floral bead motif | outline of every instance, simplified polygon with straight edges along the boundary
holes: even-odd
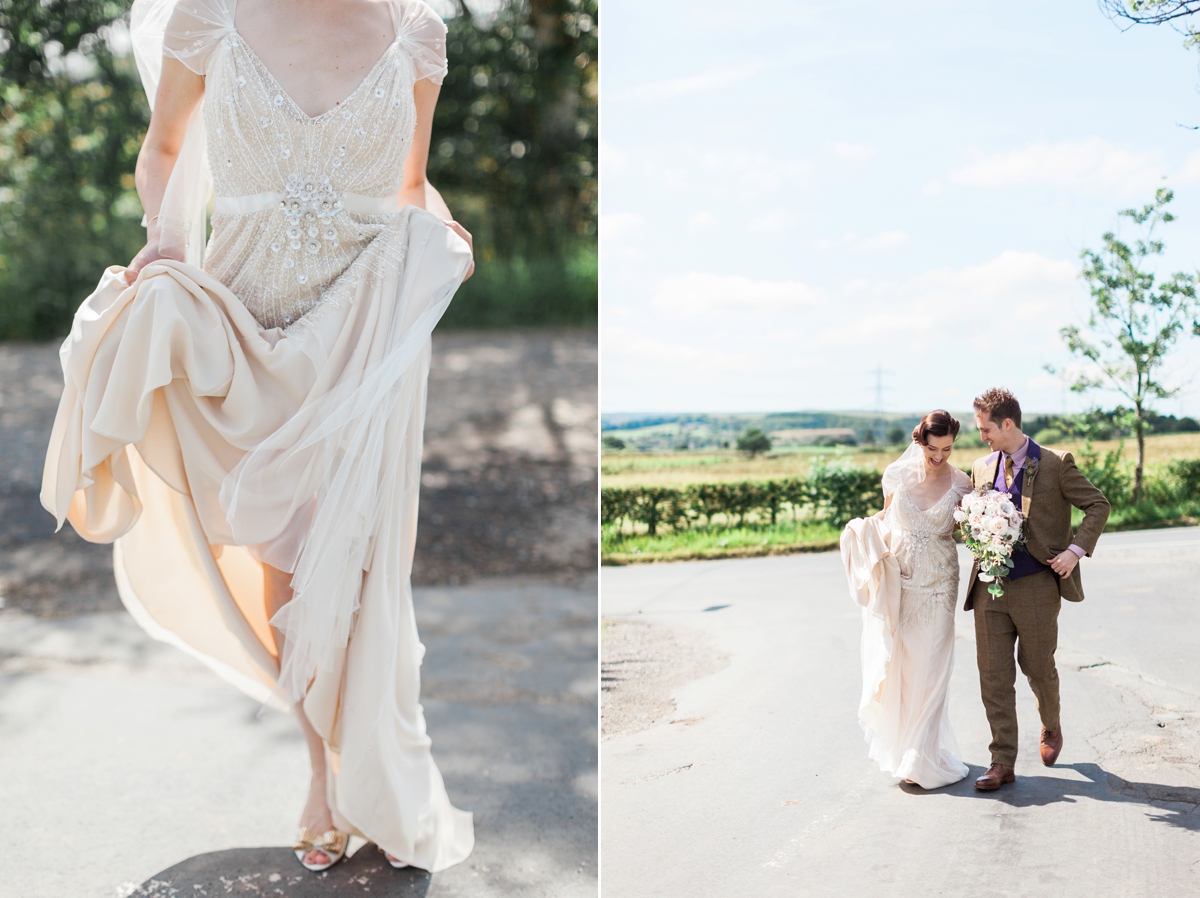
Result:
[[[322,249],[321,237],[330,242],[331,247],[337,247],[337,233],[332,220],[343,207],[341,193],[334,189],[328,176],[309,175],[303,178],[293,173],[288,178],[280,208],[285,214],[288,226],[287,235],[289,248],[293,250],[304,249],[308,254],[315,255]]]

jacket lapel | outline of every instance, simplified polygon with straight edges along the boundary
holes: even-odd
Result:
[[[987,472],[987,478],[985,483],[977,485],[977,487],[985,487],[988,489],[993,489],[998,475],[998,470],[1001,453],[997,451],[992,455],[987,457],[985,464],[985,472]]]
[[[1029,518],[1034,490],[1034,485],[1038,471],[1042,452],[1041,447],[1030,438],[1026,457],[1022,468],[1023,476],[1021,491],[1022,514],[1025,519]]]

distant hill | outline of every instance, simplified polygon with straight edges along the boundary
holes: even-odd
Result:
[[[605,433],[618,438],[631,448],[651,451],[714,448],[734,445],[739,434],[750,427],[757,427],[770,434],[777,434],[776,441],[779,445],[810,443],[820,437],[837,435],[857,442],[884,441],[889,432],[899,427],[906,436],[920,420],[920,413],[879,413],[852,411],[798,411],[765,413],[610,413],[601,415],[601,429]],[[962,420],[971,420],[968,413],[957,415]],[[803,431],[814,431],[809,436]]]

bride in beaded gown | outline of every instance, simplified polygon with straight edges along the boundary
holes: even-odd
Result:
[[[880,516],[898,572],[898,608],[893,619],[880,626],[864,613],[863,660],[865,687],[859,717],[869,746],[868,755],[885,772],[930,790],[962,780],[967,772],[949,721],[947,694],[953,667],[955,630],[954,616],[959,584],[959,562],[953,535],[953,512],[961,498],[972,490],[970,477],[950,464],[950,456],[960,423],[942,410],[928,414],[913,432],[913,442],[899,460],[888,466],[883,475],[885,509]],[[885,639],[874,638],[883,628],[889,632]]]
[[[42,504],[92,542],[113,542],[118,591],[131,614],[152,635],[188,651],[253,698],[297,713],[311,754],[314,778],[301,822],[309,832],[306,866],[337,861],[349,833],[377,842],[393,862],[438,871],[463,860],[473,848],[472,815],[453,808],[432,757],[418,692],[421,657],[410,588],[431,331],[472,265],[468,236],[424,178],[434,104],[445,69],[445,25],[421,0],[160,0],[136,0],[132,13],[133,50],[155,112],[138,162],[138,188],[147,212],[148,244],[128,268],[111,267],[81,307],[61,352],[66,383],[46,460]],[[212,195],[211,236],[206,247],[204,218]]]

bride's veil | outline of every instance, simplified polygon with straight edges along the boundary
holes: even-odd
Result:
[[[885,498],[891,495],[903,486],[908,491],[925,480],[924,450],[920,443],[912,441],[901,457],[887,466],[883,474],[882,487]]]

